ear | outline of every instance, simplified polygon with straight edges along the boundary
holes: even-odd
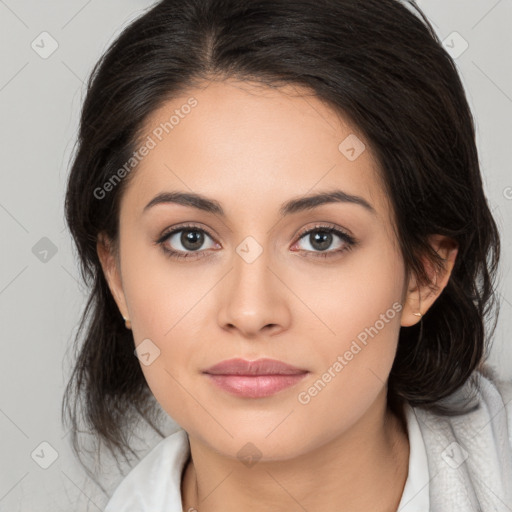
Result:
[[[417,313],[425,314],[442,292],[448,283],[455,261],[458,251],[458,245],[456,241],[448,237],[440,235],[430,235],[429,240],[430,244],[443,259],[444,269],[440,272],[436,272],[429,263],[425,260],[426,269],[431,281],[432,289],[429,284],[419,287],[415,276],[411,275],[407,285],[407,289],[401,321],[401,326],[412,326],[421,320],[421,316],[417,315]]]
[[[108,285],[122,316],[128,320],[130,317],[122,285],[119,261],[111,242],[111,240],[103,233],[99,233],[97,240],[97,253]]]

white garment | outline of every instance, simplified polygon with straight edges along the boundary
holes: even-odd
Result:
[[[426,450],[414,408],[405,402],[404,407],[410,448],[408,474],[401,500],[398,507],[397,512],[429,512],[429,474]]]
[[[486,376],[475,372],[459,392],[449,396],[454,399],[474,384],[474,380],[480,378],[481,391],[478,391],[478,398],[482,405],[478,410],[459,416],[440,416],[405,403],[405,414],[410,446],[409,471],[404,490],[397,512],[491,512],[512,511],[512,382],[500,382],[499,388],[490,373]],[[181,491],[181,475],[190,452],[188,437],[185,431],[181,429],[158,443],[128,474],[116,489],[103,512],[182,512]]]

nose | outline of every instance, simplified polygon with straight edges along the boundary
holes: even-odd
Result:
[[[235,253],[233,260],[233,267],[224,281],[220,288],[220,306],[218,312],[218,322],[220,327],[226,330],[237,331],[245,337],[253,337],[264,334],[269,335],[275,335],[289,328],[291,320],[289,301],[292,294],[285,284],[286,280],[276,265],[269,266],[268,251],[264,251],[254,261],[249,262]]]

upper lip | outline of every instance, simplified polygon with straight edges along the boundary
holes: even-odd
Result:
[[[263,358],[252,361],[238,358],[223,361],[205,370],[204,373],[220,375],[291,375],[307,373],[307,370],[301,369],[278,360]]]

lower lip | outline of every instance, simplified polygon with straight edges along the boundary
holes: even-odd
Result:
[[[295,385],[307,375],[307,373],[287,375],[259,375],[255,376],[241,375],[220,375],[206,374],[218,387],[234,395],[249,398],[260,398],[270,396],[284,389]]]

